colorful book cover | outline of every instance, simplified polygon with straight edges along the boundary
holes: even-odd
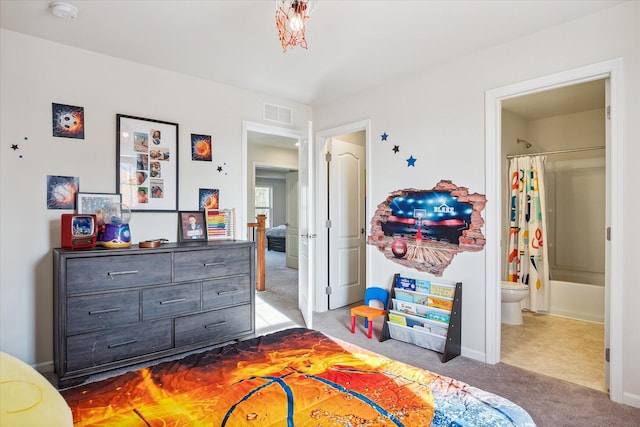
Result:
[[[453,306],[453,302],[452,301],[441,298],[439,298],[429,297],[427,303],[429,307],[439,308],[445,310],[451,311]]]
[[[408,302],[413,302],[414,296],[414,295],[404,290],[399,289],[395,291],[395,296],[397,300]]]
[[[407,325],[405,317],[397,314],[391,313],[389,313],[389,321],[393,323],[399,324],[405,326]]]
[[[415,279],[408,278],[400,276],[396,278],[396,282],[395,287],[398,288],[414,291],[416,290],[416,286]]]
[[[415,284],[416,286],[416,290],[417,292],[426,293],[430,293],[430,281],[420,280],[416,280]]]
[[[405,313],[415,315],[417,314],[415,306],[413,304],[401,301],[397,301],[397,310]]]
[[[455,288],[456,287],[437,284],[432,283],[430,287],[430,294],[434,295],[435,296],[440,296],[444,297],[453,298],[455,292]]]
[[[450,316],[448,315],[443,314],[439,313],[430,312],[428,313],[427,314],[427,319],[438,322],[444,323],[448,323],[450,319]]]

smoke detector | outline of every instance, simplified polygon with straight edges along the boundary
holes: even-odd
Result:
[[[79,11],[77,7],[69,3],[56,1],[57,2],[52,2],[50,6],[53,14],[58,17],[63,18],[75,18]]]

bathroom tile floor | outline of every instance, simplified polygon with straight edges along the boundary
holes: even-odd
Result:
[[[602,391],[606,391],[604,384],[604,325],[548,315],[538,314],[524,311],[523,316],[523,325],[516,326],[501,324],[501,361],[507,364]]]

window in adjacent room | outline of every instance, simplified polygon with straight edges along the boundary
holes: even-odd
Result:
[[[266,221],[265,226],[267,229],[271,227],[270,224],[270,219],[272,216],[272,186],[255,186],[255,216],[262,214],[266,215]]]

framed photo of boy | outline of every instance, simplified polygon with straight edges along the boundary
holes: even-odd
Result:
[[[179,211],[178,216],[179,242],[184,243],[189,242],[204,241],[208,240],[206,229],[204,211]]]

